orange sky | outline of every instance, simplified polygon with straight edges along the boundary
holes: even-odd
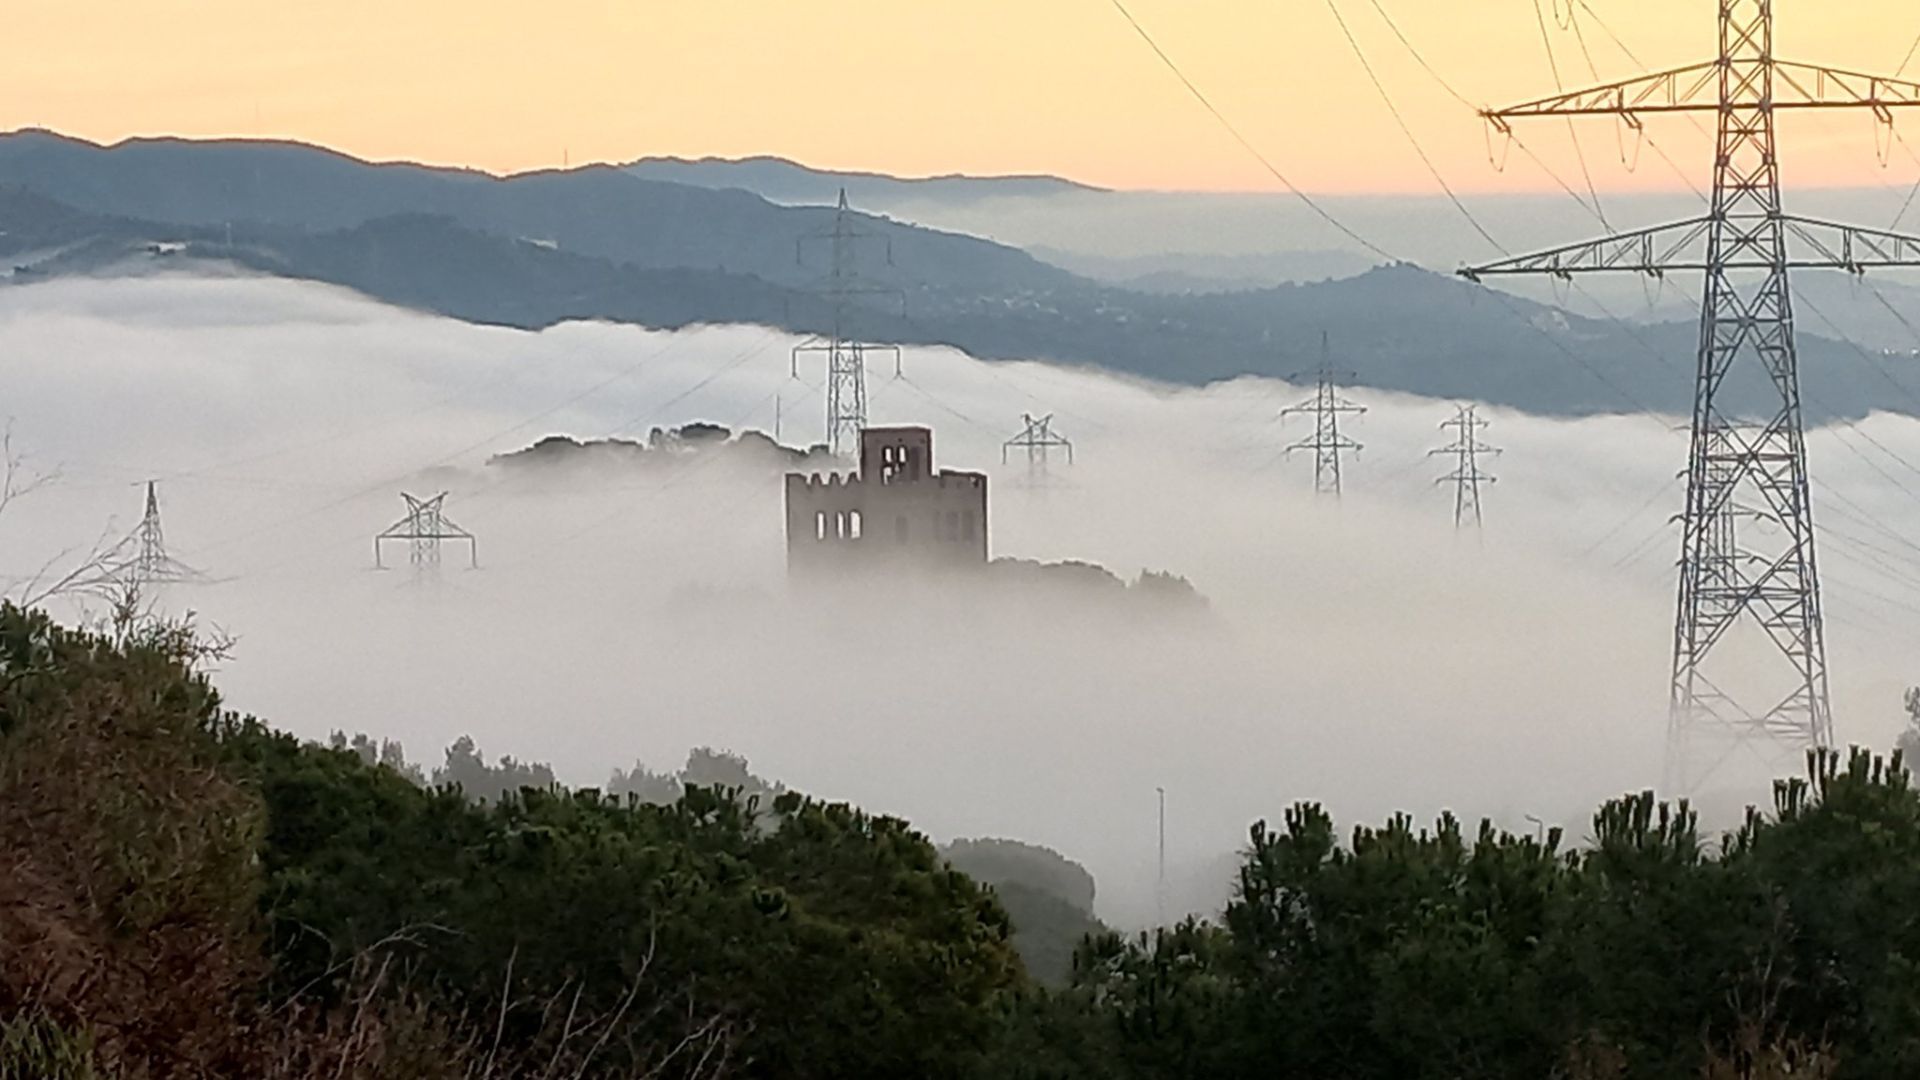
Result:
[[[0,127],[42,126],[103,141],[136,134],[259,135],[304,139],[375,159],[400,158],[507,171],[661,154],[780,154],[818,165],[914,174],[1048,172],[1115,187],[1270,191],[1278,185],[1187,96],[1106,0],[43,0],[13,0],[0,50]],[[1127,0],[1133,13],[1255,144],[1304,188],[1333,192],[1431,192],[1435,187],[1355,61],[1324,0]],[[1429,62],[1472,102],[1501,105],[1554,90],[1533,0],[1379,0]],[[1482,124],[1415,65],[1366,0],[1336,2],[1440,171],[1461,191],[1551,190],[1555,181],[1515,151],[1504,173],[1491,167]],[[1779,55],[1878,72],[1895,69],[1920,29],[1914,0],[1779,0]],[[1785,175],[1794,186],[1904,184],[1920,173],[1913,156],[1896,144],[1880,167],[1871,119],[1852,113],[1792,119]],[[1646,64],[1668,67],[1709,57],[1715,48],[1712,0],[1585,0]],[[1554,18],[1576,0],[1539,0],[1568,87],[1594,81],[1578,41],[1583,36],[1603,82],[1636,71],[1594,18],[1582,12],[1577,35]],[[1601,190],[1678,188],[1682,181],[1649,149],[1631,172],[1612,121],[1581,124],[1586,165]],[[1711,142],[1685,118],[1659,121],[1653,138],[1694,177],[1704,175]],[[1565,124],[1547,120],[1521,134],[1563,179],[1584,186]],[[1902,125],[1920,154],[1920,114]]]

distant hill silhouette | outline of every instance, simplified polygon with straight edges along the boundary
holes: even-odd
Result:
[[[821,270],[795,260],[797,239],[831,224],[830,208],[777,206],[756,195],[638,178],[608,167],[497,178],[469,171],[367,162],[300,144],[142,139],[107,148],[38,131],[0,137],[0,266],[19,266],[12,280],[219,261],[255,271],[344,285],[389,302],[478,322],[537,328],[572,319],[604,318],[666,328],[701,323],[757,323],[809,334],[827,328],[828,307],[808,289]],[[1285,377],[1316,368],[1322,330],[1359,385],[1436,397],[1476,399],[1546,414],[1575,415],[1653,409],[1684,415],[1690,404],[1696,329],[1685,321],[1638,326],[1581,317],[1407,265],[1384,266],[1345,279],[1209,294],[1152,294],[1094,282],[983,240],[863,216],[861,224],[891,238],[895,263],[866,266],[866,275],[899,291],[853,313],[855,331],[881,341],[953,346],[984,359],[1041,359],[1196,385],[1249,374]],[[1859,416],[1874,408],[1920,412],[1920,363],[1909,357],[1869,358],[1803,332],[1804,379],[1809,417]]]
[[[955,174],[921,178],[906,178],[871,172],[816,169],[784,158],[763,155],[735,159],[712,157],[693,159],[667,156],[643,158],[626,167],[629,173],[642,178],[720,189],[732,188],[752,192],[778,203],[830,205],[843,188],[855,203],[874,201],[888,204],[907,199],[924,198],[963,201],[1003,197],[1041,197],[1059,194],[1099,192],[1105,190],[1052,176],[1028,175],[979,177]]]
[[[834,211],[823,207],[781,207],[750,193],[641,179],[608,165],[498,177],[474,171],[407,164],[374,164],[306,144],[251,140],[134,139],[106,146],[37,130],[0,135],[0,183],[15,185],[89,212],[186,225],[256,224],[316,232],[343,230],[395,215],[433,214],[473,231],[549,244],[561,251],[647,268],[692,268],[757,276],[775,284],[806,285],[824,276],[825,254],[815,249],[803,261],[795,248],[801,237],[829,229]],[[1071,275],[1002,244],[864,216],[861,225],[887,238],[897,265],[912,267],[917,285],[970,289],[1045,288],[1073,280]],[[868,250],[863,271],[879,269],[884,253]]]

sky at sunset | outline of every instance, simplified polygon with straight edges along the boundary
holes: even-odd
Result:
[[[373,159],[405,159],[507,172],[653,155],[782,155],[816,165],[911,174],[1048,172],[1119,188],[1264,191],[1278,183],[1185,92],[1108,0],[467,0],[14,0],[0,48],[0,127],[40,126],[105,142],[133,135],[272,136],[314,142]],[[1324,0],[1126,0],[1133,14],[1254,145],[1302,187],[1323,192],[1434,192],[1435,185],[1364,73]],[[1708,59],[1714,49],[1714,5],[1708,0],[1515,0],[1378,0],[1439,75],[1475,104],[1506,104],[1554,92],[1548,42],[1567,87],[1636,74],[1620,43],[1651,68]],[[1368,0],[1336,0],[1360,47],[1441,173],[1461,191],[1554,190],[1556,181],[1517,150],[1495,170],[1482,122],[1421,69]],[[1860,70],[1894,72],[1920,32],[1920,9],[1910,0],[1779,0],[1778,55]],[[1920,115],[1904,122],[1905,142],[1886,143],[1866,113],[1784,119],[1786,179],[1797,186],[1901,185],[1920,175]],[[1604,118],[1581,124],[1584,166],[1601,190],[1681,188],[1662,151],[1698,178],[1711,142],[1688,118],[1666,118],[1653,126],[1654,147],[1637,146]],[[1561,179],[1585,185],[1565,123],[1545,120],[1520,135]]]

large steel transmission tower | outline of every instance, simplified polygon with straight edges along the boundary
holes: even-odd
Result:
[[[1436,484],[1452,484],[1455,490],[1454,509],[1454,527],[1458,530],[1470,524],[1477,530],[1483,525],[1481,487],[1497,482],[1497,478],[1481,469],[1481,456],[1497,456],[1503,451],[1482,441],[1480,434],[1490,423],[1478,417],[1476,405],[1459,405],[1454,419],[1442,422],[1440,428],[1455,430],[1454,441],[1447,446],[1431,450],[1429,455],[1445,455],[1454,459],[1454,471],[1436,480]]]
[[[474,535],[444,516],[444,504],[449,493],[442,492],[430,498],[420,498],[408,493],[401,494],[407,506],[407,515],[377,535],[373,542],[376,568],[383,568],[382,545],[386,542],[406,542],[409,546],[410,562],[416,573],[432,573],[440,564],[440,544],[444,541],[465,542],[469,550],[470,568],[477,568],[477,541]]]
[[[1734,737],[1826,747],[1832,740],[1826,657],[1807,474],[1789,269],[1824,268],[1863,273],[1869,268],[1920,265],[1920,239],[1801,217],[1783,211],[1776,149],[1775,116],[1782,111],[1864,108],[1891,125],[1892,109],[1920,104],[1920,84],[1775,59],[1772,0],[1719,0],[1719,56],[1714,60],[1482,113],[1497,131],[1526,117],[1610,115],[1637,131],[1648,114],[1715,112],[1718,125],[1711,206],[1705,216],[1462,270],[1471,279],[1498,274],[1699,271],[1704,278],[1670,687],[1669,772],[1683,788],[1693,781],[1681,761],[1689,736],[1711,729]]]
[[[1311,437],[1297,441],[1285,448],[1288,455],[1300,450],[1312,450],[1315,455],[1315,489],[1318,494],[1340,496],[1342,488],[1341,455],[1343,451],[1361,451],[1362,444],[1342,434],[1339,427],[1339,417],[1344,414],[1358,415],[1366,412],[1366,408],[1340,396],[1337,390],[1339,380],[1354,378],[1352,372],[1336,372],[1331,364],[1327,334],[1323,331],[1321,337],[1321,364],[1316,376],[1316,390],[1313,397],[1302,403],[1282,409],[1278,415],[1312,414],[1316,422],[1315,432]]]
[[[850,337],[848,306],[851,299],[863,294],[894,294],[898,290],[861,283],[856,265],[858,245],[863,242],[879,240],[886,244],[887,258],[891,264],[891,239],[857,226],[843,187],[839,194],[833,226],[828,230],[803,236],[796,241],[796,259],[802,259],[804,245],[810,240],[827,243],[829,251],[829,273],[818,289],[827,299],[831,308],[829,333],[824,339],[817,336],[792,349],[792,373],[796,378],[801,354],[824,353],[827,361],[826,392],[826,441],[832,453],[850,452],[858,445],[859,434],[867,425],[866,365],[868,353],[892,352],[897,375],[901,361],[899,347],[868,343]]]
[[[1073,442],[1051,430],[1053,413],[1037,418],[1029,414],[1022,414],[1022,432],[1003,443],[1003,465],[1007,463],[1010,452],[1017,448],[1024,450],[1027,462],[1027,486],[1039,490],[1050,485],[1050,451],[1057,448],[1065,450],[1068,463],[1073,464]]]

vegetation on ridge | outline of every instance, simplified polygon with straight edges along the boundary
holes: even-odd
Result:
[[[223,712],[189,627],[136,619],[82,632],[0,605],[0,1078],[641,1076],[1232,1077],[1885,1077],[1920,1073],[1920,801],[1899,756],[1814,754],[1805,776],[1778,783],[1773,807],[1724,837],[1703,836],[1692,810],[1635,794],[1601,806],[1582,843],[1402,817],[1342,836],[1325,810],[1302,803],[1250,831],[1235,895],[1217,922],[1193,921],[1135,938],[1096,929],[1074,950],[1065,986],[1036,985],[1011,947],[1008,909],[967,875],[1043,882],[1049,900],[1090,904],[1092,885],[1050,852],[1004,842],[957,845],[943,854],[903,822],[767,786],[753,793],[676,778],[668,799],[545,786],[470,798],[456,770],[494,770],[471,744],[458,745],[437,788],[408,775],[403,756],[368,739],[321,748]],[[750,778],[743,761],[714,753],[703,767]]]

